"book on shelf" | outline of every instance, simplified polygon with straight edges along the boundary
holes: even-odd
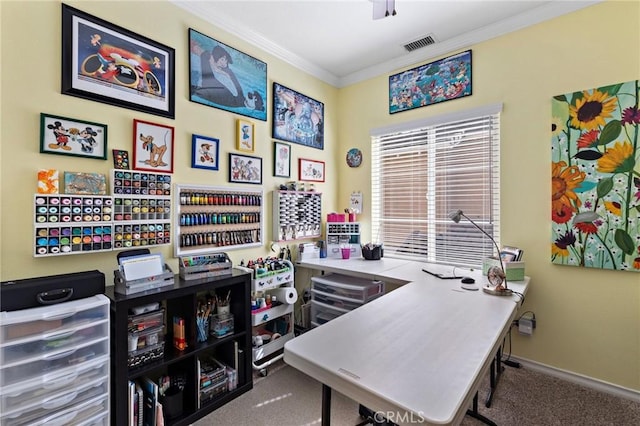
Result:
[[[137,413],[136,417],[137,421],[137,426],[143,426],[144,399],[144,392],[142,388],[137,381],[135,384],[135,390],[137,398],[136,409],[137,409]]]
[[[135,393],[135,383],[132,381],[128,381],[128,426],[137,426],[137,396]]]
[[[144,394],[143,424],[143,426],[156,426],[156,416],[158,396],[158,387],[156,383],[152,380],[146,377],[142,379],[142,386]]]

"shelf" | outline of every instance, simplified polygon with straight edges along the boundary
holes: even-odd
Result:
[[[321,228],[322,218],[321,193],[312,191],[273,191],[273,240],[278,241],[290,241],[306,239],[319,238],[322,232]]]

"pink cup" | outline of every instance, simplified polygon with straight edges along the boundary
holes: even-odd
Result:
[[[351,249],[349,248],[342,248],[341,251],[342,255],[342,259],[346,259],[345,260],[350,258],[350,253]]]

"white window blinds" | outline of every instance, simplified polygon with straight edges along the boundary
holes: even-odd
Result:
[[[447,217],[450,211],[460,209],[500,244],[499,227],[500,194],[499,147],[499,109],[495,107],[456,115],[453,121],[451,116],[437,120],[431,119],[428,124],[420,123],[413,129],[394,130],[387,133],[385,129],[372,132],[372,236],[383,244],[385,256],[473,267],[480,267],[483,258],[496,254],[494,245],[486,236],[465,219],[456,224]]]

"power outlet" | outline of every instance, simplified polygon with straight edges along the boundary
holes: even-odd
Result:
[[[533,320],[529,318],[520,318],[518,321],[518,329],[521,334],[530,335],[532,335],[534,326]]]

